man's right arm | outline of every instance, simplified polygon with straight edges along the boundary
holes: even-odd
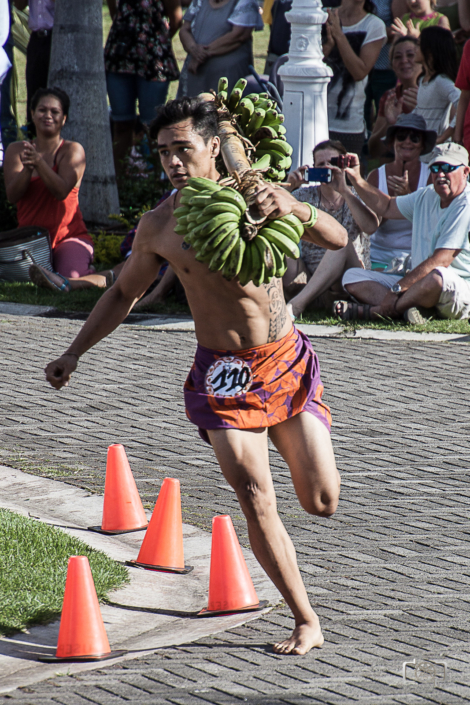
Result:
[[[163,261],[152,249],[151,242],[154,238],[153,216],[149,212],[141,219],[133,246],[132,254],[119,276],[115,284],[103,295],[94,308],[81,330],[67,350],[60,358],[48,364],[45,369],[47,381],[55,388],[59,389],[68,384],[70,376],[77,367],[78,359],[89,349],[116,329],[125,318],[136,302],[143,294],[155,279]]]
[[[344,170],[353,184],[356,191],[365,204],[377,215],[389,219],[405,219],[396,204],[396,198],[393,198],[379,190],[363,179],[360,173],[360,164],[357,155],[353,154],[348,154],[351,158],[351,166]]]

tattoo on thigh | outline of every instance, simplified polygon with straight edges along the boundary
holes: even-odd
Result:
[[[269,298],[269,308],[270,314],[268,338],[267,342],[273,342],[277,340],[285,324],[288,315],[282,289],[282,282],[278,279],[273,279],[270,283],[264,285]]]

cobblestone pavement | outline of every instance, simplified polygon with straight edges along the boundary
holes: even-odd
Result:
[[[287,608],[282,607],[242,627],[192,644],[158,651],[152,656],[76,676],[58,675],[55,679],[0,697],[0,702],[112,705],[125,703],[190,705],[242,703],[271,705],[319,703],[422,704],[451,705],[470,701],[470,654],[468,628],[470,597],[468,401],[470,392],[468,369],[470,348],[467,344],[402,343],[316,339],[313,343],[320,356],[327,400],[333,409],[335,450],[343,481],[340,507],[332,519],[309,517],[299,509],[285,464],[272,452],[272,464],[281,515],[295,543],[304,580],[324,628],[325,646],[304,657],[279,657],[268,646],[293,627]],[[5,317],[0,322],[1,378],[0,463],[102,491],[107,446],[114,441],[124,443],[143,499],[152,507],[162,478],[168,475],[181,479],[185,521],[209,529],[213,513],[230,513],[242,542],[247,545],[246,529],[233,493],[223,480],[211,452],[185,418],[181,388],[195,348],[193,333],[165,333],[125,326],[85,356],[71,386],[58,394],[45,386],[41,370],[47,360],[61,352],[79,326],[77,322]],[[409,662],[403,679],[403,662]]]

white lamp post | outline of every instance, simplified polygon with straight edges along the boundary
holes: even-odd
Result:
[[[285,16],[291,24],[291,37],[288,61],[278,70],[284,85],[283,112],[285,116],[286,138],[293,148],[292,169],[304,164],[312,164],[312,152],[315,145],[328,138],[327,93],[327,85],[332,75],[331,69],[324,63],[321,39],[321,28],[327,17],[327,13],[322,9],[321,0],[294,0],[291,10]]]

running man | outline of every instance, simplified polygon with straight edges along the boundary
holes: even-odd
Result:
[[[331,442],[329,409],[321,402],[322,389],[318,361],[307,337],[294,328],[286,308],[280,279],[258,287],[251,282],[243,288],[236,279],[229,282],[195,259],[194,253],[174,231],[177,222],[172,213],[179,203],[179,193],[191,176],[219,180],[215,162],[220,150],[215,105],[196,98],[182,98],[161,107],[150,132],[157,143],[162,165],[175,190],[172,196],[141,218],[131,256],[115,284],[102,296],[74,341],[60,358],[46,365],[46,378],[56,390],[67,384],[81,356],[118,326],[154,280],[163,261],[167,259],[184,286],[195,324],[198,347],[196,357],[184,389],[188,417],[199,427],[202,437],[211,443],[224,476],[235,491],[247,521],[251,545],[255,555],[292,610],[296,625],[291,637],[273,647],[277,653],[303,654],[324,642],[319,621],[310,604],[297,564],[294,547],[279,517],[268,458],[268,435],[289,466],[299,502],[308,513],[325,517],[332,515],[337,507],[340,484]],[[261,213],[272,219],[292,212],[308,225],[303,238],[330,249],[339,249],[347,244],[347,231],[332,218],[319,210],[316,223],[309,205],[298,202],[283,188],[266,185],[256,200]],[[242,388],[230,393],[230,385],[220,388],[220,366],[242,382]]]

